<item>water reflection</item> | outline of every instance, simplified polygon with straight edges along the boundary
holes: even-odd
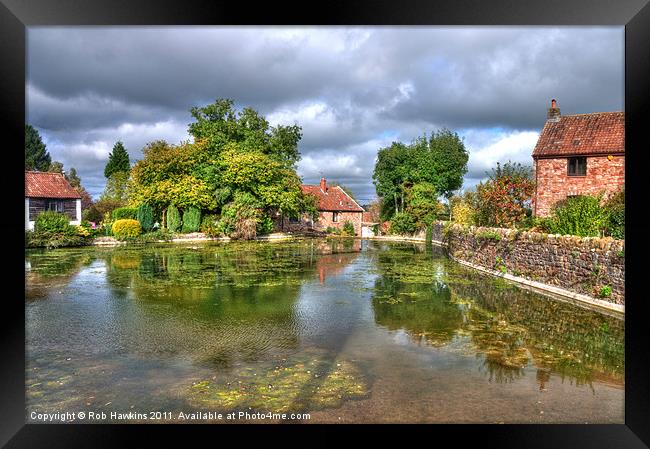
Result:
[[[448,344],[455,339],[468,338],[472,348],[483,360],[481,369],[492,382],[511,382],[522,376],[526,367],[532,363],[538,370],[537,379],[542,390],[552,371],[578,385],[589,384],[595,380],[604,380],[622,385],[624,370],[624,321],[584,309],[574,305],[550,299],[516,287],[500,279],[491,278],[455,265],[440,254],[442,250],[433,248],[431,255],[422,256],[409,245],[395,245],[391,248],[384,247],[378,259],[378,268],[381,276],[377,281],[372,301],[377,323],[392,329],[404,329],[417,344],[424,341],[435,347]]]
[[[354,239],[314,239],[278,243],[243,242],[226,244],[168,245],[31,252],[26,255],[27,392],[28,404],[52,408],[98,402],[128,408],[136,399],[153,407],[261,408],[272,405],[274,410],[311,410],[340,407],[347,401],[371,398],[381,402],[382,393],[373,393],[373,382],[404,373],[411,384],[399,387],[398,399],[411,402],[432,389],[426,376],[441,376],[439,362],[447,365],[453,376],[476,383],[473,394],[482,395],[481,384],[501,385],[512,390],[524,379],[538,384],[533,389],[544,391],[556,375],[570,384],[593,386],[594,382],[622,386],[624,365],[623,321],[541,296],[467,269],[449,260],[441,248],[416,244],[371,242]],[[392,335],[407,335],[408,342],[397,342]]]

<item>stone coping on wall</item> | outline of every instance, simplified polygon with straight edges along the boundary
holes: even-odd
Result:
[[[503,278],[508,280],[531,288],[536,291],[553,294],[553,298],[565,300],[579,305],[583,305],[591,309],[603,312],[614,312],[614,316],[621,317],[624,313],[625,309],[624,305],[617,304],[597,299],[590,296],[574,292],[555,286],[512,275],[508,273],[504,273],[486,268],[485,267],[450,256],[454,261],[460,264],[494,276]]]

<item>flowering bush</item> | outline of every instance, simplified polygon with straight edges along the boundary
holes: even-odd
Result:
[[[124,240],[130,238],[134,238],[138,236],[142,233],[142,229],[140,224],[137,220],[129,219],[122,219],[114,222],[112,226],[112,231],[113,235],[119,240]]]
[[[476,220],[480,226],[513,227],[524,222],[531,214],[530,206],[535,189],[535,185],[530,168],[508,162],[501,167],[499,163],[490,175],[490,179],[484,183],[480,183],[477,187],[476,196]]]

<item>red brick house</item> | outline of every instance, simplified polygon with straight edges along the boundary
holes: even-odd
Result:
[[[77,225],[81,224],[81,196],[69,183],[61,173],[25,171],[25,230],[33,230],[34,224],[36,217],[40,212],[49,211],[59,212],[67,215],[70,219],[70,224]]]
[[[607,196],[624,186],[624,168],[625,146],[624,112],[605,112],[562,116],[555,100],[552,100],[547,119],[532,154],[537,188],[533,204],[533,212],[535,216],[548,216],[555,203],[568,197],[579,195],[597,195],[602,192]]]
[[[312,220],[310,217],[304,216],[298,219],[291,219],[282,223],[281,229],[291,231],[310,229],[320,231],[324,231],[329,227],[337,228],[341,229],[346,221],[350,222],[354,225],[355,235],[361,235],[361,230],[362,216],[364,209],[342,189],[338,186],[331,187],[327,185],[325,178],[321,178],[320,185],[302,185],[301,188],[304,193],[312,195],[316,197],[317,201],[319,216],[316,220]]]

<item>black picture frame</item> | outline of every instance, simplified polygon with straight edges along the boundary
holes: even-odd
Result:
[[[190,430],[194,438],[210,433],[214,439],[214,426],[189,426],[91,425],[47,425],[25,424],[25,349],[24,304],[18,295],[24,291],[24,242],[12,236],[23,235],[23,176],[19,166],[23,157],[25,111],[26,27],[44,25],[178,25],[238,24],[291,25],[617,25],[625,26],[626,196],[626,235],[634,243],[626,249],[626,320],[625,425],[454,425],[408,426],[408,430],[389,426],[359,427],[382,439],[389,431],[408,438],[419,437],[436,444],[446,440],[455,447],[481,444],[489,447],[544,448],[641,448],[650,446],[650,351],[642,269],[647,255],[643,232],[648,230],[642,199],[647,188],[642,184],[645,153],[650,152],[650,137],[646,130],[650,99],[650,6],[646,0],[550,0],[542,1],[476,0],[415,1],[339,0],[316,4],[266,2],[253,7],[243,2],[190,0],[167,2],[151,0],[110,1],[42,0],[0,0],[0,113],[5,145],[3,156],[9,163],[1,178],[6,206],[0,224],[6,247],[10,246],[3,275],[5,286],[11,286],[12,293],[4,295],[0,344],[2,348],[0,414],[0,443],[9,447],[124,447],[143,433],[168,439],[174,432]],[[314,442],[299,435],[306,429],[324,429],[317,424],[279,433],[287,426],[264,426],[263,431],[279,436],[284,444],[296,443],[310,445]],[[260,434],[258,425],[254,433],[235,426],[218,427],[216,443],[225,443],[224,432],[237,433],[239,439]],[[341,426],[329,426],[318,444],[337,443]],[[270,442],[274,435],[264,435]]]

